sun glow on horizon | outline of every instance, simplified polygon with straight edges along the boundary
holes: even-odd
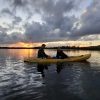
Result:
[[[28,48],[41,46],[42,43],[46,44],[47,47],[51,47],[62,46],[70,46],[83,47],[92,46],[96,46],[100,45],[100,41],[56,41],[52,42],[38,42],[40,43],[36,42],[38,43],[29,42],[31,43],[27,42],[18,42],[13,44],[9,44],[9,47],[23,47]]]
[[[26,47],[27,48],[39,46],[39,43],[28,43],[22,42],[18,42],[14,44],[10,44],[9,47]]]

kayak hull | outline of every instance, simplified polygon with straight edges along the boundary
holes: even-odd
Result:
[[[58,59],[52,58],[48,59],[34,58],[28,58],[24,59],[24,62],[31,63],[56,63],[60,62],[58,63],[67,62],[78,62],[85,61],[91,57],[91,54],[87,54],[83,55],[70,57],[63,59]]]

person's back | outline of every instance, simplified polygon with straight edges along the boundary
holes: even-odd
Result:
[[[57,51],[56,58],[61,59],[68,58],[68,57],[61,49],[57,49]]]
[[[48,58],[48,56],[44,51],[44,49],[46,45],[44,44],[42,44],[42,45],[38,51],[38,58]]]
[[[40,48],[38,52],[38,58],[47,58],[48,57],[45,53],[43,48]]]

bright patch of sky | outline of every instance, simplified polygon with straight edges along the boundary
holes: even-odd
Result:
[[[79,8],[80,9],[76,9],[76,11],[72,11],[69,15],[74,15],[79,18],[80,18],[80,17],[82,14],[82,12],[83,14],[85,10],[86,12],[86,8],[91,5],[91,2],[92,4],[93,0],[82,0],[80,4],[79,6],[78,4]]]

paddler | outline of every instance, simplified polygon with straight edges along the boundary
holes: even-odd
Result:
[[[39,50],[38,51],[38,58],[43,58],[41,59],[46,58],[52,58],[44,52],[44,50],[46,46],[45,44],[42,44]]]
[[[68,56],[62,51],[64,50],[62,50],[59,48],[58,47],[56,57],[57,59],[61,59],[68,58]]]

